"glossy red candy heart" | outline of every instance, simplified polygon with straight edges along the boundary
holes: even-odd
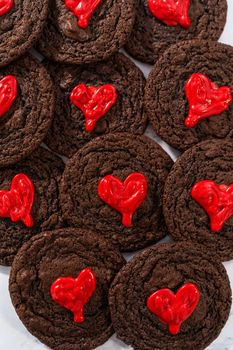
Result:
[[[98,193],[100,198],[109,205],[118,211],[122,214],[122,224],[127,227],[132,226],[132,221],[133,215],[137,208],[142,204],[145,199],[147,195],[148,186],[146,177],[142,174],[136,172],[129,175],[123,183],[117,178],[111,175],[106,176],[99,182],[98,189]]]
[[[232,101],[232,96],[231,91],[229,87],[225,86],[218,88],[216,84],[210,81],[207,76],[203,74],[198,73],[196,74],[192,74],[186,84],[186,94],[190,107],[188,116],[185,121],[185,125],[189,128],[194,126],[201,120],[205,118],[220,114],[227,109]]]
[[[188,13],[190,0],[148,0],[148,5],[149,9],[154,16],[169,26],[175,26],[179,24],[180,25],[185,28],[189,27],[191,23],[189,16],[188,18]]]
[[[4,78],[0,80],[0,117],[3,117],[5,114],[10,108],[14,102],[17,96],[17,81],[15,77],[11,75],[9,75],[4,77]]]
[[[34,187],[32,182],[28,176],[24,174],[17,174],[13,179],[11,184],[11,188],[9,191],[5,190],[0,190],[0,217],[6,218],[10,218],[14,222],[21,221],[28,227],[33,227],[33,219],[31,215],[31,211],[34,200]]]
[[[204,209],[210,218],[211,224],[211,231],[217,232],[221,230],[224,224],[233,214],[233,184],[229,186],[223,184],[221,185],[216,184],[214,181],[208,180],[204,180],[199,182],[193,187],[191,192],[192,198],[198,202]]]
[[[70,310],[74,315],[74,321],[78,323],[84,322],[84,307],[96,289],[96,278],[94,272],[90,268],[86,268],[80,272],[77,278],[67,277],[62,277],[57,279],[52,285],[50,289],[51,296],[53,300],[61,306],[65,308]]]
[[[86,119],[86,130],[90,132],[94,130],[97,121],[104,116],[117,101],[117,92],[114,86],[110,84],[107,84],[100,87],[88,86],[84,84],[78,84],[73,90],[70,97],[71,101],[74,105],[82,110]]]
[[[2,16],[8,12],[13,8],[14,4],[14,0],[0,0],[0,16]]]
[[[87,28],[90,20],[94,12],[101,2],[103,0],[64,0],[65,2],[66,7],[78,18],[78,26],[81,28]]]
[[[200,294],[196,285],[191,283],[187,283],[180,288],[175,295],[170,289],[162,289],[155,292],[147,299],[147,305],[148,309],[158,317],[160,321],[168,325],[170,333],[174,335],[179,334],[180,330],[182,324],[193,312],[196,308],[200,299]]]

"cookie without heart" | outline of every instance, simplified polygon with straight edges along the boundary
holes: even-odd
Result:
[[[5,167],[18,162],[31,154],[42,142],[45,137],[52,122],[54,111],[55,98],[54,93],[54,87],[51,79],[45,67],[29,56],[25,56],[4,68],[0,68],[0,168]]]
[[[46,143],[52,150],[68,157],[70,157],[83,146],[94,138],[101,135],[118,132],[131,132],[135,134],[143,134],[146,128],[147,120],[143,115],[142,108],[145,80],[141,71],[137,68],[135,64],[122,54],[118,53],[107,61],[93,65],[85,66],[63,65],[47,62],[46,64],[54,80],[56,88],[56,104],[55,115],[52,126],[47,135]],[[102,87],[108,85],[107,91]]]
[[[173,163],[170,158],[157,143],[144,136],[137,136],[126,133],[116,133],[97,138],[89,143],[81,149],[70,159],[66,165],[61,184],[61,201],[64,218],[72,226],[92,229],[110,241],[118,248],[123,251],[137,250],[158,241],[166,235],[164,228],[162,212],[162,201],[164,184]]]
[[[203,246],[186,243],[174,243],[172,244],[159,244],[138,254],[122,268],[115,278],[111,286],[109,294],[109,302],[113,325],[118,337],[135,350],[204,350],[219,335],[229,316],[231,305],[231,291],[229,278],[223,265],[214,258]]]
[[[1,169],[0,176],[0,264],[5,265],[11,265],[15,255],[21,246],[32,237],[44,230],[49,230],[62,227],[64,223],[62,218],[59,197],[59,185],[62,173],[64,169],[64,164],[62,160],[50,152],[45,149],[40,147],[29,157],[15,165]]]
[[[233,131],[233,105],[232,101],[233,91],[233,68],[229,63],[229,59],[233,59],[233,48],[227,45],[215,42],[198,40],[193,40],[176,45],[167,50],[155,65],[150,74],[145,90],[144,105],[145,116],[150,119],[153,128],[160,137],[169,144],[178,150],[183,151],[202,141],[212,139],[222,139],[232,137]]]
[[[216,41],[220,36],[224,28],[226,22],[227,4],[227,0],[167,0],[137,0],[136,19],[132,33],[126,45],[127,52],[135,58],[143,62],[152,64],[157,62],[160,57],[170,46],[187,40],[200,39],[211,40]]]
[[[117,272],[126,264],[123,258],[112,246],[96,233],[80,229],[67,228],[43,233],[34,237],[21,248],[14,261],[11,271],[9,286],[10,293],[13,304],[19,317],[30,332],[42,342],[54,350],[87,350],[94,349],[105,342],[113,334],[113,330],[108,301],[108,292],[111,284]]]
[[[188,150],[178,159],[168,177],[166,183],[164,193],[164,204],[163,209],[166,222],[168,229],[174,240],[191,241],[194,243],[199,243],[205,245],[205,250],[211,252],[212,256],[223,261],[229,260],[233,259],[233,202],[231,193],[233,181],[233,168],[232,157],[233,141],[229,140],[213,140],[200,143]]]
[[[50,0],[49,16],[41,38],[38,44],[38,50],[48,58],[54,61],[80,65],[88,63],[100,62],[109,58],[121,48],[127,41],[132,30],[136,15],[135,6],[135,0],[114,0],[116,1],[108,0]]]
[[[5,66],[25,54],[38,40],[43,30],[48,14],[48,6],[49,0],[1,0],[0,3],[0,67]]]

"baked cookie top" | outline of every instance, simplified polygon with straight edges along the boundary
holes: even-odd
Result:
[[[141,71],[137,68],[135,64],[122,54],[117,54],[110,59],[101,63],[83,66],[68,65],[64,65],[48,62],[46,64],[54,80],[54,84],[56,88],[56,104],[55,115],[52,126],[45,142],[51,149],[65,156],[70,157],[80,148],[95,137],[113,132],[129,131],[136,134],[142,134],[148,121],[142,111],[142,105],[143,101],[145,80]]]
[[[20,319],[32,334],[52,349],[57,350],[85,350],[94,349],[106,341],[112,335],[113,331],[108,302],[108,293],[110,285],[117,272],[121,269],[125,262],[119,253],[107,242],[93,232],[79,229],[67,228],[48,232],[44,232],[34,237],[21,248],[14,261],[11,272],[9,286],[12,302]]]
[[[40,147],[29,157],[15,165],[1,169],[0,176],[0,264],[7,265],[11,264],[19,248],[34,235],[39,233],[43,230],[49,230],[61,227],[64,223],[62,218],[59,197],[59,184],[64,167],[63,161],[53,154],[45,149]]]
[[[5,66],[24,54],[32,47],[39,38],[43,30],[48,13],[48,0],[2,0],[0,6],[0,67]]]
[[[222,140],[213,140],[200,143],[185,152],[177,161],[171,171],[167,179],[164,192],[164,216],[170,233],[175,240],[181,240],[190,241],[203,244],[206,250],[210,252],[215,259],[230,260],[233,258],[233,239],[232,235],[233,223],[233,207],[232,196],[233,168],[232,159],[233,141]]]
[[[167,350],[171,349],[178,350],[204,350],[219,334],[229,316],[231,305],[231,291],[229,279],[223,265],[211,258],[211,254],[207,254],[205,246],[194,245],[187,243],[179,243],[175,244],[159,244],[135,256],[117,275],[111,287],[109,295],[109,301],[113,325],[118,337],[136,350]]]
[[[108,0],[84,1],[50,0],[49,17],[38,46],[39,50],[47,57],[52,60],[74,64],[80,64],[98,62],[108,58],[118,51],[126,42],[131,32],[134,22],[136,13],[135,6],[136,0],[115,0],[117,1]]]
[[[233,91],[233,68],[229,64],[229,60],[233,59],[233,48],[227,45],[215,42],[195,40],[194,41],[184,42],[174,46],[165,52],[151,71],[145,90],[144,108],[146,115],[150,120],[154,129],[162,139],[178,150],[183,151],[202,141],[215,138],[222,139],[227,137],[231,137],[233,126],[233,105],[232,101]]]
[[[138,0],[136,19],[133,30],[126,46],[126,50],[135,58],[143,62],[152,64],[157,62],[162,53],[172,45],[186,40],[199,39],[218,40],[224,28],[226,22],[227,8],[227,0],[180,0],[176,1],[172,0]]]
[[[64,217],[71,226],[88,228],[97,231],[99,235],[103,236],[123,251],[137,250],[159,240],[165,235],[164,230],[160,230],[162,215],[162,201],[164,184],[173,163],[171,159],[159,145],[145,136],[136,136],[126,133],[116,133],[97,138],[86,145],[70,159],[66,165],[61,184],[61,201]]]

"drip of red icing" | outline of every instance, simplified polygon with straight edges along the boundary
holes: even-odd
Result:
[[[90,20],[97,7],[98,7],[102,0],[64,0],[65,2],[66,7],[78,18],[78,25],[79,27],[84,29],[88,27],[89,23]]]
[[[16,175],[13,179],[11,184],[11,188],[9,191],[5,190],[0,190],[0,217],[6,218],[10,218],[14,222],[21,221],[28,227],[32,227],[34,223],[33,224],[33,219],[31,215],[31,211],[34,200],[34,186],[32,182],[28,176],[21,173]]]
[[[94,272],[90,268],[86,268],[80,272],[77,278],[67,277],[61,277],[56,280],[51,286],[50,291],[52,299],[61,306],[71,311],[74,315],[74,321],[78,323],[84,322],[84,306],[85,306],[96,289],[96,277]]]
[[[117,92],[114,86],[110,84],[107,84],[100,87],[88,86],[84,84],[78,84],[73,90],[70,96],[71,101],[74,105],[82,110],[86,119],[86,130],[90,132],[94,130],[97,121],[103,117],[117,101]]]
[[[185,125],[189,128],[194,126],[201,120],[205,118],[220,114],[226,110],[229,106],[232,101],[231,91],[229,87],[225,86],[218,88],[216,84],[210,81],[207,76],[203,74],[198,73],[196,74],[192,74],[186,84],[186,94],[190,107],[188,116],[185,121]]]
[[[137,208],[142,204],[145,199],[147,195],[148,186],[146,177],[142,174],[136,172],[129,175],[123,183],[117,178],[111,175],[106,176],[99,181],[98,189],[98,193],[100,198],[109,205],[118,211],[122,214],[122,224],[127,227],[132,226],[132,221],[133,215]]]
[[[7,13],[13,8],[14,4],[14,0],[0,0],[0,16],[2,16]]]
[[[175,295],[170,289],[162,289],[155,292],[147,299],[147,305],[148,309],[158,317],[160,321],[168,325],[170,333],[174,335],[179,334],[182,323],[193,313],[197,306],[200,299],[200,294],[198,290],[197,286],[191,283],[187,283],[180,288]]]
[[[188,15],[190,0],[148,0],[148,5],[149,9],[154,16],[169,26],[175,26],[179,24],[180,25],[185,28],[189,27],[191,23],[190,19]]]
[[[14,102],[17,96],[17,81],[15,77],[11,75],[9,75],[4,77],[4,78],[0,80],[0,117],[3,117],[5,114],[10,108]]]
[[[214,181],[208,180],[203,180],[194,185],[191,192],[192,198],[200,204],[204,209],[210,218],[211,224],[211,231],[217,232],[221,230],[224,224],[233,214],[233,184],[229,186],[223,184],[221,185],[216,184]]]

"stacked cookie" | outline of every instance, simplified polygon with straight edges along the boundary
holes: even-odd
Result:
[[[229,62],[233,56],[233,48],[217,42],[226,22],[227,6],[226,0],[128,0],[48,0],[44,1],[0,0],[0,130],[2,146],[0,152],[0,264],[12,266],[9,283],[10,295],[18,316],[30,332],[53,350],[93,350],[108,340],[114,331],[121,340],[139,350],[204,350],[220,333],[228,318],[231,306],[231,290],[228,276],[221,262],[233,258],[232,229],[233,224],[232,175],[232,93],[233,87],[232,68]],[[184,152],[174,164],[169,155],[153,140],[144,135],[148,122],[161,138],[180,152]],[[122,47],[137,60],[154,65],[147,81],[138,67],[123,53],[118,52]],[[126,263],[122,253],[140,250],[145,249]],[[149,247],[169,234],[176,243],[164,243]]]

